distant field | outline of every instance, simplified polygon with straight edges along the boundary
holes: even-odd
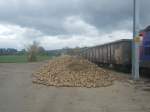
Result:
[[[27,56],[25,55],[3,55],[5,56],[0,56],[0,63],[22,63],[29,62],[27,60]],[[37,56],[38,61],[41,61],[51,59],[51,56],[45,56],[39,55],[41,56]]]

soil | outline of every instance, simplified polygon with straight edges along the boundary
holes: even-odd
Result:
[[[124,79],[115,81],[113,85],[107,87],[91,88],[69,87],[49,87],[41,85],[33,84],[32,81],[32,73],[47,62],[38,62],[34,63],[15,64],[11,63],[0,64],[0,112],[150,112],[150,92],[148,89],[150,84],[149,79],[141,79],[140,81],[136,82],[130,79],[125,81]],[[128,77],[124,75],[131,75],[129,74],[125,74],[109,71],[110,72],[116,75]]]

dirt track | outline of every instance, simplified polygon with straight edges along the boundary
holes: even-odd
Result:
[[[10,64],[0,64],[0,112],[150,112],[150,93],[149,91],[145,91],[141,89],[142,84],[137,86],[137,88],[135,85],[124,82],[115,82],[115,84],[114,85],[109,87],[95,88],[90,89],[86,88],[65,88],[47,87],[45,86],[32,84],[31,73],[44,63],[38,62],[40,63]]]

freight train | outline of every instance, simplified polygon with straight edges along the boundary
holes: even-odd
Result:
[[[98,64],[102,64],[116,66],[121,66],[125,68],[131,68],[132,50],[132,40],[130,39],[124,39],[109,43],[108,43],[101,45],[96,46],[85,49],[82,52],[82,56],[87,59],[93,62]],[[140,58],[140,68],[150,68],[150,26],[144,29],[145,30],[140,31],[139,36],[140,36],[142,41],[141,40],[140,47],[140,52],[139,50],[140,55],[139,60]]]

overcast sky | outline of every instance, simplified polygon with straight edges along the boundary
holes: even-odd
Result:
[[[79,47],[87,46],[91,46],[100,44],[120,39],[128,38],[132,38],[132,30],[133,0],[0,0],[0,48],[6,48],[11,47],[19,49],[23,48],[27,45],[35,40],[39,42],[46,49],[57,49],[65,47],[72,47],[81,46]],[[150,6],[150,0],[140,0],[140,27],[143,28],[150,24],[150,15],[149,13],[150,9],[149,4]]]

